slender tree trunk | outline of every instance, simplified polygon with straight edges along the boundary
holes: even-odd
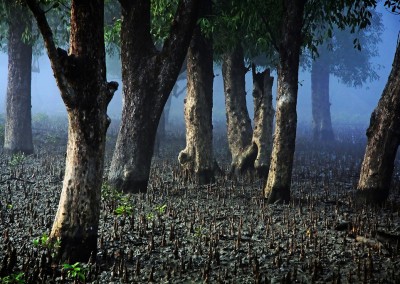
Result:
[[[32,131],[31,122],[31,80],[32,46],[23,42],[22,36],[26,29],[30,31],[32,23],[30,13],[18,4],[8,4],[11,6],[9,10],[8,21],[9,30],[8,39],[8,75],[7,98],[6,115],[5,132],[4,151],[11,153],[16,153],[21,152],[27,154],[33,153]]]
[[[67,109],[69,123],[66,165],[62,191],[56,215],[50,235],[50,241],[61,240],[61,247],[58,254],[61,260],[71,262],[87,262],[91,255],[96,256],[102,180],[106,131],[110,121],[106,113],[108,104],[117,88],[118,84],[114,82],[106,83],[106,73],[103,24],[103,14],[104,4],[102,0],[93,0],[89,2],[71,0],[71,25],[69,54],[61,49],[56,49],[50,28],[46,19],[45,14],[34,0],[27,0],[28,5],[34,14],[43,37],[57,82]]]
[[[357,197],[358,201],[362,202],[379,204],[385,201],[388,197],[394,166],[394,162],[399,144],[400,140],[400,48],[400,40],[398,40],[396,51],[392,68],[388,81],[384,89],[378,105],[371,115],[370,124],[367,133],[368,141],[361,169],[360,178],[358,184]]]
[[[170,35],[165,41],[161,51],[156,50],[150,32],[150,1],[136,1],[120,0],[122,13],[121,46],[122,75],[124,100],[121,123],[108,177],[109,183],[121,191],[134,193],[146,192],[147,188],[154,147],[156,132],[162,111],[178,76],[188,48],[197,17],[198,0],[186,1],[180,1],[175,19],[172,24]]]
[[[303,13],[305,4],[304,0],[293,1],[291,0],[284,0],[284,13],[282,21],[281,34],[281,39],[278,45],[279,60],[278,69],[278,75],[276,123],[271,161],[268,177],[264,192],[269,204],[278,201],[287,203],[290,199],[290,193],[291,179],[295,146],[297,116],[296,107],[297,103],[298,81],[298,74],[300,50],[302,42],[302,36],[301,31],[303,23]]]
[[[330,106],[329,95],[329,66],[322,59],[318,58],[312,62],[311,77],[312,103],[313,131],[314,141],[330,142],[334,140],[334,137],[331,120]]]
[[[256,144],[252,143],[252,136],[253,132],[249,115],[247,110],[245,84],[245,75],[247,71],[244,65],[243,47],[239,44],[230,52],[228,52],[223,55],[222,69],[224,88],[225,101],[227,124],[227,133],[229,148],[232,156],[231,169],[231,174],[239,174],[248,170],[252,170],[254,166],[254,162],[257,156],[257,148]]]
[[[213,83],[213,57],[212,40],[202,35],[199,25],[194,31],[187,58],[187,94],[184,108],[186,131],[186,148],[179,153],[178,159],[180,164],[185,172],[194,176],[195,181],[200,184],[206,184],[212,182],[214,178],[213,168],[214,162],[213,154],[212,131]],[[204,1],[208,4],[203,4],[202,11],[205,15],[209,15],[211,8],[211,1]]]
[[[270,70],[267,69],[260,73],[256,73],[255,66],[252,66],[253,80],[253,89],[254,111],[254,120],[253,143],[257,145],[257,156],[254,162],[254,167],[257,172],[258,176],[265,178],[268,176],[272,147],[272,137],[274,113],[275,113],[272,104],[272,87],[274,78],[270,76]]]

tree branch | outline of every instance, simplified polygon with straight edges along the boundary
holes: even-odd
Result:
[[[59,56],[59,52],[55,44],[52,31],[48,23],[45,13],[36,0],[24,0],[33,14],[36,20],[39,29],[42,35],[44,42],[51,64],[56,81],[61,93],[62,98],[67,107],[73,107],[73,93],[72,88],[67,87],[69,86],[67,79],[63,73],[63,68],[61,60]]]

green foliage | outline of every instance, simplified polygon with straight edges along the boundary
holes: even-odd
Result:
[[[132,206],[128,204],[122,203],[124,204],[120,204],[114,211],[115,214],[118,215],[126,215],[124,216],[131,215],[133,212],[133,206]]]
[[[71,265],[72,264],[64,263],[63,266],[63,270],[67,272],[67,276],[70,280],[74,280],[85,281],[86,277],[86,274],[88,270],[89,269],[82,264],[83,263],[77,262],[76,263]]]
[[[25,162],[26,158],[26,156],[22,153],[15,153],[17,154],[13,154],[10,161],[9,160],[9,165],[10,167],[14,168],[21,165]]]
[[[59,250],[61,247],[61,240],[57,239],[58,240],[53,240],[49,239],[49,237],[47,233],[43,233],[41,237],[33,239],[32,242],[33,246],[39,248],[43,248],[48,249],[53,257],[57,255]]]
[[[19,272],[21,273],[16,273],[6,276],[2,278],[0,276],[0,284],[22,284],[26,283],[24,279],[24,275],[25,276],[23,272]]]
[[[155,207],[155,212],[156,210],[159,215],[164,215],[167,207],[167,205],[165,204],[161,205],[159,205]]]

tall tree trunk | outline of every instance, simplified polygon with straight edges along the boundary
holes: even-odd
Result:
[[[400,49],[400,40],[398,40],[394,60],[389,78],[377,107],[371,115],[370,124],[367,133],[368,141],[361,169],[360,178],[358,184],[357,199],[362,202],[379,204],[385,201],[388,197],[394,166],[394,162],[399,144],[400,140]]]
[[[311,74],[312,108],[312,113],[313,121],[312,125],[313,129],[313,136],[315,141],[330,142],[334,140],[334,137],[331,120],[330,106],[329,95],[329,68],[328,63],[324,62],[321,58],[316,58],[312,64]]]
[[[296,107],[297,103],[298,81],[298,74],[300,50],[302,42],[302,36],[301,31],[303,23],[303,13],[305,4],[305,0],[299,0],[295,1],[289,0],[284,0],[284,13],[282,21],[281,34],[281,38],[278,44],[279,61],[278,66],[278,74],[276,123],[271,161],[268,177],[264,192],[269,204],[277,201],[284,202],[289,202],[292,170],[295,147],[297,116]]]
[[[257,146],[252,141],[252,136],[253,132],[246,102],[245,79],[245,75],[247,71],[244,65],[243,47],[239,43],[232,51],[228,52],[223,55],[222,69],[224,88],[225,101],[227,124],[227,132],[229,148],[232,156],[231,169],[231,174],[235,173],[239,174],[249,170],[253,169],[254,163],[257,156]]]
[[[212,40],[206,37],[202,34],[199,26],[197,26],[194,31],[191,43],[189,47],[187,59],[187,94],[184,108],[186,131],[186,148],[179,153],[178,159],[182,168],[186,173],[194,176],[195,182],[202,184],[206,184],[212,182],[214,178],[213,167],[214,162],[213,153],[212,118],[213,96],[213,55]],[[209,15],[211,11],[211,0],[203,1],[202,10],[203,15]]]
[[[5,132],[4,150],[10,153],[16,153],[21,152],[27,154],[33,153],[32,131],[31,122],[31,77],[32,55],[32,46],[28,43],[24,43],[22,37],[26,29],[30,31],[32,26],[30,13],[18,4],[10,4],[8,19],[9,32],[8,37],[8,75],[7,98]]]
[[[180,1],[176,15],[172,25],[169,37],[165,40],[162,50],[158,51],[155,47],[150,32],[150,1],[140,1],[120,0],[122,12],[121,50],[123,92],[124,97],[121,123],[108,177],[109,183],[121,191],[134,193],[146,192],[147,188],[157,128],[163,108],[174,85],[182,66],[197,18],[198,0]]]
[[[257,172],[258,176],[266,178],[268,176],[272,147],[272,137],[274,113],[275,113],[272,104],[272,87],[274,78],[270,76],[270,70],[267,69],[260,73],[257,73],[253,64],[252,68],[253,80],[253,90],[254,112],[254,120],[253,143],[257,145],[257,156],[254,162],[254,167]]]
[[[62,98],[67,108],[69,122],[66,167],[61,196],[56,215],[50,235],[50,240],[61,240],[61,246],[59,256],[63,261],[76,262],[76,261],[87,262],[91,254],[96,255],[102,180],[106,131],[110,121],[106,113],[108,104],[117,88],[118,84],[114,82],[106,83],[106,72],[103,30],[103,14],[104,4],[102,0],[93,0],[88,2],[72,0],[71,7],[71,18],[70,45],[69,54],[63,50],[55,47],[51,31],[44,13],[35,0],[27,0],[28,5],[34,14],[43,37]]]

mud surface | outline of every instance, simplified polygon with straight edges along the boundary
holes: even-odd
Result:
[[[102,190],[102,205],[97,256],[88,264],[77,264],[86,282],[101,283],[326,283],[400,283],[400,262],[399,169],[396,165],[392,192],[389,201],[382,207],[371,208],[354,204],[353,196],[365,147],[364,130],[346,128],[338,131],[338,141],[331,145],[315,145],[306,131],[299,131],[293,176],[292,197],[290,204],[266,204],[262,196],[263,181],[249,175],[232,180],[222,173],[214,184],[198,186],[182,179],[176,162],[179,151],[184,148],[184,133],[169,133],[153,163],[148,195],[123,196],[105,184]],[[54,250],[46,246],[45,239],[50,230],[57,206],[62,183],[66,143],[66,127],[35,130],[35,154],[27,157],[1,155],[0,161],[0,272],[3,279],[22,281],[13,283],[72,283],[74,276],[60,263],[53,263]],[[229,156],[225,135],[216,134],[215,145],[216,158],[224,173],[229,170]],[[116,133],[111,130],[108,142],[108,164]]]

